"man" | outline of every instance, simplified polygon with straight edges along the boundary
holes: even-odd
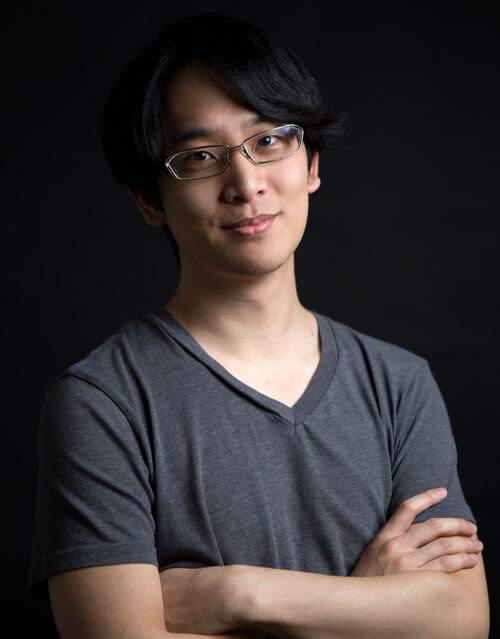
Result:
[[[47,586],[61,637],[358,637],[487,637],[488,605],[480,542],[457,477],[454,445],[444,405],[425,361],[407,351],[366,336],[304,308],[297,297],[293,255],[306,226],[309,196],[319,188],[319,153],[341,122],[323,104],[313,80],[292,53],[263,30],[229,18],[204,15],[170,25],[125,71],[109,98],[103,125],[104,146],[112,171],[130,192],[149,225],[168,228],[180,258],[179,288],[164,309],[131,323],[57,378],[47,396],[40,427],[40,485],[30,587],[40,593]]]

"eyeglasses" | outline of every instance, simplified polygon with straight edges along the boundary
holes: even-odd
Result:
[[[254,164],[268,164],[286,158],[298,152],[302,147],[304,135],[304,130],[299,126],[291,124],[286,124],[266,130],[251,136],[243,141],[240,145],[233,146],[227,145],[213,145],[190,148],[172,154],[165,159],[164,165],[173,177],[179,180],[193,180],[211,177],[222,173],[227,169],[236,150],[240,150],[245,157]]]

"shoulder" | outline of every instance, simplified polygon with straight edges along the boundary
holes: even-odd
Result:
[[[60,372],[49,384],[44,397],[39,423],[39,436],[44,445],[80,451],[86,448],[95,450],[97,441],[101,447],[111,441],[130,441],[139,438],[143,444],[149,440],[148,428],[157,403],[165,399],[164,387],[168,387],[169,378],[175,378],[175,344],[152,313],[123,324],[116,333],[110,336],[83,357]]]
[[[69,366],[64,373],[70,373],[76,375],[86,375],[96,373],[100,370],[107,371],[114,368],[117,372],[122,369],[154,360],[155,355],[162,346],[162,340],[164,336],[155,324],[153,315],[145,315],[122,325],[117,332],[107,338],[88,353],[83,358]]]
[[[90,351],[83,357],[66,368],[55,378],[54,382],[69,376],[81,379],[100,388],[107,388],[111,390],[115,382],[123,384],[133,376],[137,381],[168,358],[169,351],[172,351],[172,341],[157,319],[156,314],[150,313],[125,323],[119,329]]]
[[[147,400],[145,393],[153,392],[161,380],[166,384],[176,368],[175,357],[180,358],[178,346],[165,329],[156,314],[150,313],[125,323],[114,333],[80,359],[61,371],[49,384],[46,399],[51,398],[60,407],[77,399],[91,398],[93,403],[101,401],[105,403],[111,401],[128,414],[138,408],[142,408]]]
[[[371,360],[376,361],[394,366],[409,367],[421,367],[427,365],[427,360],[420,355],[392,342],[386,341],[358,330],[352,327],[327,317],[323,316],[324,320],[329,324],[335,336],[338,348],[354,357],[359,356],[367,357]]]
[[[382,386],[387,390],[392,389],[400,392],[417,378],[430,376],[430,371],[428,362],[424,357],[401,346],[370,335],[327,317],[322,316],[324,324],[329,326],[334,336],[338,355],[338,367],[343,373],[356,378],[368,378],[375,386]]]

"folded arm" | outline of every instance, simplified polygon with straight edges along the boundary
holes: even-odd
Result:
[[[479,563],[475,568],[463,573],[453,575],[437,572],[415,572],[363,578],[330,576],[279,570],[267,573],[268,569],[262,568],[251,575],[258,583],[252,621],[256,626],[283,637],[298,639],[348,639],[404,637],[410,639],[462,637],[486,638],[488,633],[481,593],[483,577],[482,568]]]
[[[350,577],[337,577],[288,571],[252,571],[250,578],[255,581],[249,588],[256,596],[253,609],[257,626],[285,637],[297,639],[364,639],[389,639],[393,637],[441,639],[458,636],[473,639],[487,639],[489,627],[489,609],[483,562],[478,550],[482,547],[475,534],[475,526],[469,522],[452,518],[434,519],[421,524],[412,524],[416,515],[443,498],[447,492],[441,490],[422,493],[404,502],[377,535],[361,556]]]
[[[266,631],[255,629],[243,629],[222,635],[218,634],[174,633],[167,631],[164,616],[162,594],[158,570],[155,566],[147,564],[121,564],[78,569],[59,573],[49,578],[49,590],[53,613],[59,634],[62,639],[207,639],[218,637],[222,639],[262,639],[270,636]]]
[[[427,491],[406,501],[387,522],[360,558],[351,576],[341,577],[242,565],[196,569],[172,569],[161,575],[167,620],[167,625],[180,631],[223,632],[239,625],[247,625],[267,631],[278,637],[296,639],[364,639],[399,637],[425,639],[459,637],[476,639],[488,637],[489,616],[488,599],[483,565],[476,542],[477,538],[467,521],[454,519],[430,520],[424,524],[412,524],[415,516],[444,497],[433,491]],[[225,593],[221,585],[225,582],[233,585]],[[224,615],[218,615],[217,610],[224,610]]]

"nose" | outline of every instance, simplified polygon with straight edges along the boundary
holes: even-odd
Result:
[[[264,192],[265,188],[264,169],[264,165],[258,165],[252,162],[247,155],[243,147],[233,149],[233,151],[230,163],[224,175],[225,181],[223,195],[225,200],[232,203],[245,202],[249,202]]]

